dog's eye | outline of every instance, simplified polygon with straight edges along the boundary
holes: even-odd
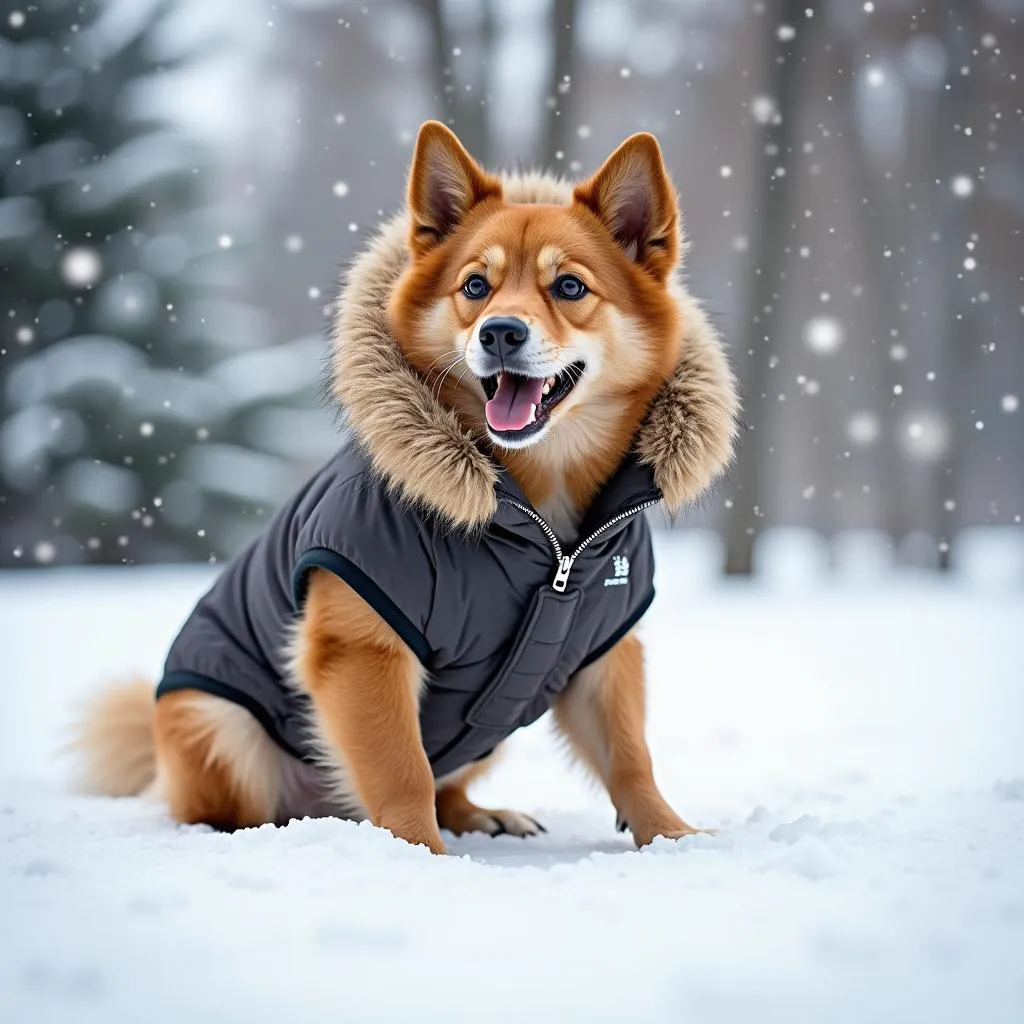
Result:
[[[556,297],[571,300],[581,299],[587,292],[586,285],[577,276],[566,274],[557,278],[553,286],[553,292]]]
[[[472,299],[481,299],[489,293],[490,287],[486,279],[480,274],[474,274],[470,275],[463,284],[462,290],[465,295]]]

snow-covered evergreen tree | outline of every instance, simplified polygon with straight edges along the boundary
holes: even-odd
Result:
[[[230,399],[209,369],[245,346],[244,332],[225,322],[224,262],[231,259],[232,240],[203,190],[205,155],[170,125],[146,113],[139,90],[191,58],[161,59],[154,44],[172,5],[161,2],[137,24],[109,18],[109,8],[97,0],[37,0],[0,18],[0,565],[97,561],[205,559],[222,553],[209,529],[251,510],[251,498],[211,476],[203,448],[228,441]]]

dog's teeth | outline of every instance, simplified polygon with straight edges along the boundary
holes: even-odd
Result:
[[[542,390],[542,394],[546,396],[550,393],[552,386],[550,382],[546,382]]]
[[[537,407],[535,404],[531,404],[530,418],[529,422],[533,423],[536,419],[536,413]]]
[[[552,376],[547,379],[546,384],[548,389],[554,387],[556,380],[556,376]]]

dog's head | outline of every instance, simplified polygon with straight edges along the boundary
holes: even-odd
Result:
[[[506,202],[501,181],[479,167],[448,128],[430,121],[419,132],[408,183],[411,260],[388,305],[393,329],[409,362],[449,404],[483,428],[498,447],[525,448],[567,433],[573,423],[589,432],[606,424],[616,410],[642,410],[679,361],[679,315],[668,289],[680,247],[677,203],[655,138],[641,133],[627,139],[591,178],[575,186],[571,205]]]

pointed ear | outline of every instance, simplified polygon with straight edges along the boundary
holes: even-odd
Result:
[[[465,150],[453,132],[439,122],[430,121],[423,123],[417,138],[408,184],[408,203],[412,218],[410,247],[416,257],[430,250],[452,232],[475,205],[487,198],[502,198],[502,188],[498,179],[486,173]]]
[[[639,133],[630,137],[615,150],[593,177],[576,186],[573,200],[587,208],[599,218],[629,257],[660,281],[664,281],[672,271],[679,256],[678,211],[674,189],[665,169],[657,139],[649,133]]]

